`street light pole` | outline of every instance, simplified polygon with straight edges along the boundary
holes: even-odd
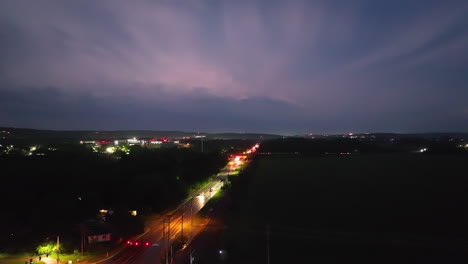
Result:
[[[59,248],[60,244],[59,243],[59,237],[57,234],[57,264],[59,263],[59,250],[60,252]]]

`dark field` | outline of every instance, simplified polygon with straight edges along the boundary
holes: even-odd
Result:
[[[361,155],[309,157],[297,156],[264,156],[257,159],[241,178],[233,181],[234,195],[242,200],[233,207],[233,222],[228,233],[230,256],[237,256],[229,260],[233,263],[267,263],[267,246],[266,225],[270,224],[270,253],[271,263],[384,263],[462,263],[468,251],[467,213],[467,158],[462,157],[411,155]]]

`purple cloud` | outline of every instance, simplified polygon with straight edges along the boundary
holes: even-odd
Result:
[[[134,102],[150,109],[156,105],[171,116],[186,112],[216,111],[215,105],[222,108],[227,118],[234,116],[233,111],[242,114],[235,118],[237,127],[243,127],[241,116],[251,114],[250,118],[273,121],[278,115],[272,108],[265,108],[264,102],[286,111],[289,118],[278,118],[278,127],[292,125],[285,120],[293,120],[294,128],[302,131],[318,125],[322,131],[341,130],[330,123],[343,123],[343,131],[348,130],[349,113],[364,114],[361,129],[375,129],[424,130],[427,122],[414,129],[407,124],[394,128],[373,115],[380,115],[382,120],[414,115],[411,109],[427,109],[423,111],[457,112],[449,118],[453,127],[459,129],[467,106],[461,98],[468,96],[466,87],[468,24],[465,18],[468,14],[468,5],[463,1],[379,1],[363,0],[350,3],[338,3],[334,1],[143,1],[136,3],[121,0],[111,2],[80,1],[68,2],[56,1],[36,2],[6,0],[0,12],[0,49],[0,79],[1,89],[16,90],[23,96],[39,93],[46,87],[52,87],[62,96],[71,98],[85,96],[91,101]],[[0,112],[0,122],[8,123],[16,118],[13,113]],[[204,100],[224,102],[226,106],[214,104],[204,108]],[[445,123],[438,130],[451,130]],[[276,127],[270,124],[264,128],[270,130]],[[209,127],[215,128],[217,120]],[[248,106],[249,112],[241,110]]]

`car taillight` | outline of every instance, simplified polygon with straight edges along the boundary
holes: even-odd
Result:
[[[138,246],[140,244],[137,242],[135,242],[135,246]]]
[[[150,244],[151,243],[147,242],[146,241],[145,246],[149,246]]]

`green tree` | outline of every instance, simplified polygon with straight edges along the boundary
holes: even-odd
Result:
[[[39,255],[51,254],[51,253],[56,251],[57,250],[57,246],[56,243],[52,242],[47,242],[40,245],[36,248],[36,253]]]

